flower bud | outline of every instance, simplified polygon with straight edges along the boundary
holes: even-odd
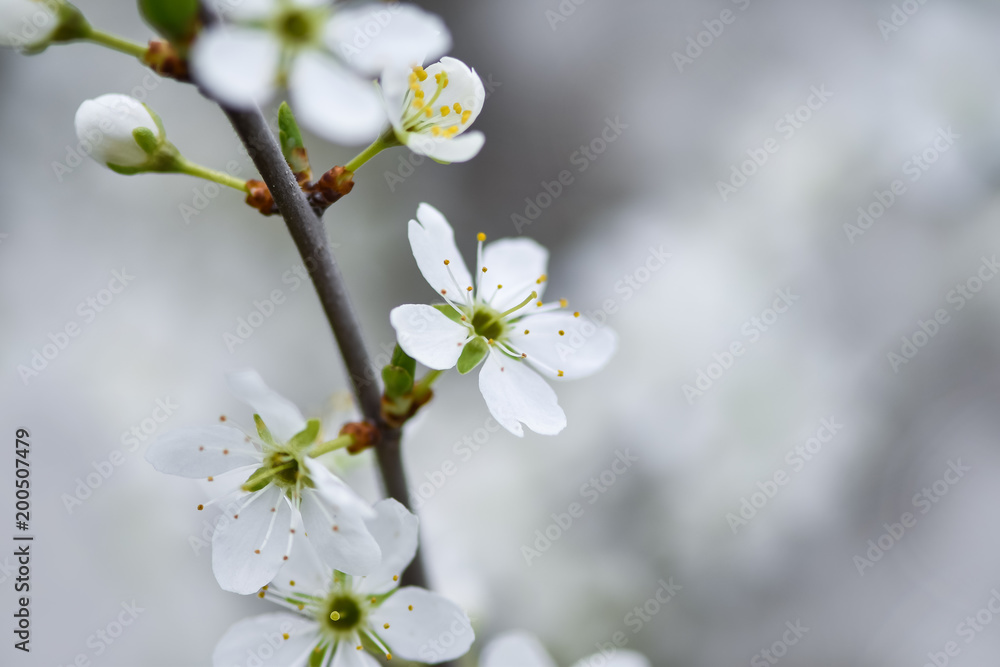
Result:
[[[0,0],[0,46],[13,47],[28,53],[36,53],[45,49],[50,43],[68,41],[85,37],[90,32],[90,26],[77,8],[64,0]]]
[[[130,173],[148,170],[158,149],[165,144],[165,137],[161,126],[154,114],[143,104],[129,96],[117,94],[108,94],[84,102],[79,108],[75,117],[76,134],[81,142],[91,147],[90,157],[116,171]]]

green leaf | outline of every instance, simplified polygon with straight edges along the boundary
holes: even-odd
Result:
[[[456,311],[456,309],[449,304],[433,304],[433,307],[453,321],[461,324],[463,315]]]
[[[416,361],[407,355],[398,344],[395,347],[392,358],[390,363],[391,365],[400,367],[407,371],[410,375],[415,377],[416,371]]]
[[[287,102],[281,102],[278,112],[279,137],[283,155],[294,173],[310,172],[310,166],[301,133],[292,111]]]
[[[196,31],[198,23],[198,0],[138,0],[138,5],[144,20],[160,34],[169,40],[185,44],[191,40]]]
[[[273,437],[268,428],[258,414],[254,414],[254,419],[259,436],[264,443],[274,447],[278,444],[274,441]]]
[[[382,377],[385,387],[385,392],[388,397],[394,399],[402,397],[409,393],[412,389],[414,381],[414,376],[403,367],[394,365],[386,365],[382,371]]]
[[[153,155],[159,147],[159,141],[156,135],[153,131],[145,127],[140,127],[132,130],[132,135],[139,147],[148,155]]]
[[[457,368],[460,374],[466,374],[475,368],[485,357],[489,351],[489,346],[485,339],[477,336],[467,343],[460,356],[457,363]]]
[[[310,419],[307,423],[306,428],[293,436],[289,441],[289,446],[297,451],[310,446],[315,443],[318,437],[320,429],[320,420]]]

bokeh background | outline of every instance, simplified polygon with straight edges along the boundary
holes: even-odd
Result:
[[[448,215],[471,258],[474,234],[533,236],[551,249],[550,288],[584,311],[604,310],[622,342],[615,362],[594,378],[557,387],[570,424],[557,438],[486,431],[489,415],[471,377],[448,375],[404,446],[413,483],[428,482],[450,460],[458,471],[422,501],[423,541],[435,585],[469,610],[481,641],[514,627],[536,632],[561,665],[570,665],[618,635],[660,667],[869,665],[883,667],[931,665],[993,666],[1000,656],[1000,622],[987,607],[999,586],[1000,283],[992,264],[1000,251],[999,6],[990,2],[791,1],[511,0],[489,3],[428,2],[454,32],[454,55],[474,65],[492,91],[478,125],[489,137],[481,155],[466,165],[410,164],[403,149],[383,154],[359,171],[356,189],[324,217],[374,354],[383,357],[393,342],[388,310],[432,297],[409,253],[404,226],[422,200]],[[141,96],[164,118],[170,138],[190,158],[222,169],[233,160],[249,178],[253,169],[221,113],[189,86],[155,78],[125,57],[80,44],[29,57],[0,52],[0,330],[2,337],[0,504],[12,535],[14,429],[31,429],[33,485],[32,654],[12,650],[12,557],[1,556],[2,664],[69,665],[81,654],[94,665],[168,667],[209,664],[213,644],[234,620],[272,608],[217,589],[207,548],[196,548],[208,517],[194,510],[206,493],[197,483],[157,474],[123,435],[133,427],[163,430],[250,415],[225,391],[225,372],[250,366],[313,415],[342,399],[347,382],[312,287],[287,278],[300,261],[280,219],[259,217],[235,195],[180,176],[120,177],[75,153],[73,114],[81,101],[110,91]],[[129,2],[78,2],[94,23],[141,41],[151,36]],[[23,380],[17,369],[71,320],[83,330],[38,376]],[[286,299],[245,342],[230,350],[223,338],[276,288]],[[522,551],[574,501],[585,513],[529,565]],[[77,306],[106,287],[115,269],[135,275],[129,286],[89,322]],[[627,451],[639,460],[592,501],[580,488]],[[740,187],[722,197],[718,183],[766,145],[779,147]],[[117,449],[124,461],[79,505],[65,501]],[[898,178],[906,189],[867,229],[848,227]],[[110,645],[95,634],[116,619],[125,602],[144,610]],[[357,151],[309,140],[314,165],[343,164]],[[374,500],[379,495],[370,460],[363,458],[346,474]],[[933,331],[904,363],[891,363],[922,323]],[[564,169],[574,178],[555,199],[538,198]],[[159,399],[178,405],[161,425],[150,422]],[[663,582],[681,586],[666,604],[652,603]],[[767,312],[782,290],[792,305],[775,317]],[[481,445],[470,457],[462,454],[466,437]],[[743,343],[741,357],[725,357],[734,342]],[[939,309],[948,322],[928,326]]]

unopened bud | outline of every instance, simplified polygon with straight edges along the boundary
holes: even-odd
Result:
[[[81,142],[87,141],[93,148],[90,154],[96,161],[117,171],[133,172],[149,170],[154,160],[154,155],[165,142],[162,129],[154,115],[144,104],[126,95],[108,94],[84,102],[79,108],[75,117],[76,133]]]

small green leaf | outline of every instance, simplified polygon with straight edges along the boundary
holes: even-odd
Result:
[[[463,315],[456,311],[456,309],[449,304],[434,304],[433,307],[445,315],[454,322],[461,323]]]
[[[412,390],[414,379],[412,374],[402,367],[393,365],[386,365],[382,371],[382,377],[385,387],[385,394],[390,398],[395,399],[406,395]]]
[[[293,436],[289,441],[289,446],[297,451],[309,446],[315,443],[319,434],[320,428],[320,420],[310,419],[307,423],[306,428]]]
[[[467,343],[460,356],[457,363],[457,368],[460,374],[465,374],[476,368],[489,352],[489,346],[485,339],[477,336]]]
[[[264,443],[271,446],[275,446],[278,444],[274,441],[273,437],[268,428],[258,414],[254,414],[254,419],[259,436]]]
[[[132,130],[132,135],[139,147],[148,155],[153,155],[159,147],[159,141],[156,135],[153,131],[145,127],[140,127]]]
[[[310,166],[301,133],[292,111],[287,102],[281,102],[278,112],[279,137],[283,155],[294,173],[310,172]]]
[[[391,365],[400,367],[406,370],[410,375],[415,377],[416,371],[416,361],[407,355],[398,344],[395,347],[391,361]]]
[[[144,20],[160,34],[169,40],[185,44],[190,41],[196,31],[198,23],[198,0],[138,0],[138,5]]]

